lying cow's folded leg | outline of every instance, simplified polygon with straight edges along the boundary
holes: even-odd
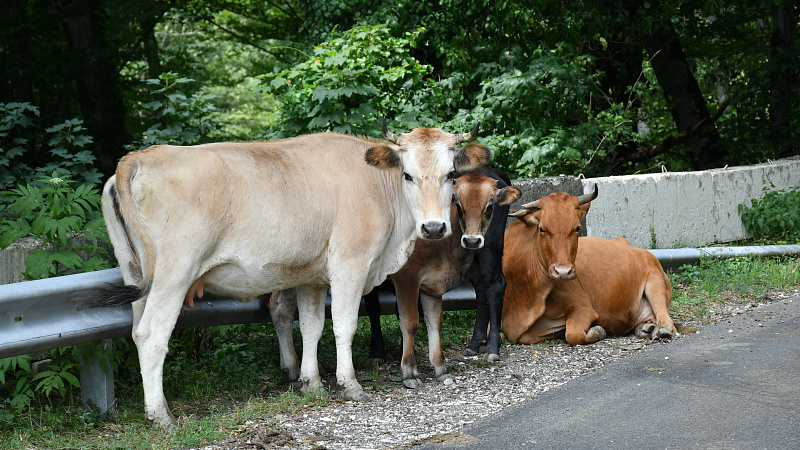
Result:
[[[420,293],[426,324],[428,337],[429,359],[434,368],[434,372],[438,381],[444,381],[451,377],[446,367],[444,355],[442,350],[440,337],[443,319],[442,304],[442,300],[441,296],[435,297]]]
[[[587,306],[577,308],[567,315],[565,337],[569,345],[577,345],[594,343],[605,338],[607,333],[601,326],[591,326],[599,317],[592,308]]]
[[[322,335],[325,321],[325,303],[328,289],[321,287],[302,286],[297,288],[297,300],[303,347],[300,374],[300,380],[303,385],[300,392],[318,395],[324,393],[324,388],[320,377],[317,356],[318,343]]]

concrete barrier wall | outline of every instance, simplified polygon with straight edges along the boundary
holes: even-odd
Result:
[[[584,191],[589,192],[595,182],[599,187],[599,196],[592,204],[587,220],[587,235],[608,238],[623,236],[635,246],[645,248],[700,247],[715,243],[723,243],[748,237],[741,222],[738,210],[738,204],[750,205],[750,199],[763,197],[763,188],[772,184],[778,189],[787,189],[800,186],[800,158],[794,157],[769,163],[692,172],[651,174],[583,179]]]
[[[624,236],[635,246],[645,248],[699,247],[715,243],[722,243],[744,238],[746,234],[738,214],[738,205],[763,196],[762,188],[772,182],[778,190],[800,186],[800,158],[795,157],[765,164],[699,171],[607,177],[581,180],[576,177],[551,177],[513,180],[513,184],[521,190],[523,196],[512,205],[512,209],[556,191],[577,195],[591,190],[594,183],[598,183],[599,197],[593,202],[584,227],[587,235],[608,238]],[[0,252],[0,285],[23,281],[24,258],[40,246],[32,239],[24,239]],[[651,246],[654,238],[657,246]]]

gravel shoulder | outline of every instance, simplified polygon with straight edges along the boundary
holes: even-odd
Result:
[[[499,409],[521,402],[563,385],[576,378],[623,359],[659,346],[670,345],[670,341],[649,341],[630,335],[610,338],[592,345],[571,347],[562,342],[550,342],[534,345],[503,344],[500,362],[485,363],[476,357],[464,358],[461,354],[463,346],[448,349],[447,357],[453,383],[438,383],[426,363],[420,363],[424,386],[415,390],[405,389],[399,381],[393,382],[363,380],[362,384],[373,397],[372,401],[359,403],[334,400],[325,406],[307,407],[296,413],[285,413],[244,422],[233,435],[215,444],[204,446],[203,450],[280,448],[301,449],[405,449],[420,443],[458,442],[460,427],[489,416]],[[728,296],[723,303],[709,303],[702,312],[677,309],[672,315],[683,335],[674,339],[680,339],[710,323],[721,322],[734,315],[744,314],[766,304],[799,295],[800,289],[772,292],[755,302],[732,295]],[[418,353],[418,361],[426,360],[425,353]]]

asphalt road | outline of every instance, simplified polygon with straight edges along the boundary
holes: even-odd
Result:
[[[523,403],[506,408],[487,418],[467,426],[451,441],[464,443],[425,444],[413,447],[421,449],[511,449],[526,448],[549,449],[800,449],[800,296],[774,303],[705,327],[698,332],[603,368]]]

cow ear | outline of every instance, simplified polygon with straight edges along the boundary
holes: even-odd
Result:
[[[460,172],[463,172],[475,169],[491,161],[492,157],[492,152],[487,146],[477,143],[471,143],[456,150],[456,154],[454,160],[455,169]]]
[[[365,161],[370,165],[380,169],[389,169],[396,168],[401,166],[401,161],[397,151],[388,145],[380,144],[368,149],[365,155]]]
[[[539,227],[539,220],[535,216],[535,211],[520,216],[516,216],[510,215],[523,223],[527,226],[534,227]]]
[[[580,220],[582,221],[586,216],[589,210],[591,203],[592,202],[588,202],[578,207],[579,219]]]
[[[497,203],[501,205],[509,205],[515,201],[521,196],[521,192],[517,188],[512,186],[508,186],[498,191],[496,195]]]

